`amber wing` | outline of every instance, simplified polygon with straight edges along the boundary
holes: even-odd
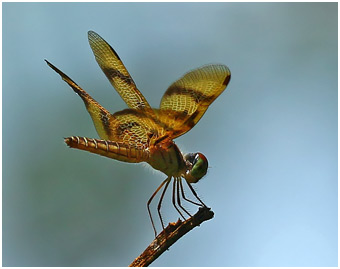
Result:
[[[165,93],[161,101],[160,108],[157,112],[159,120],[163,122],[166,125],[171,137],[175,138],[189,131],[200,119],[206,111],[210,104],[223,92],[230,80],[230,72],[227,66],[223,65],[207,65],[189,72],[170,86]]]
[[[109,123],[109,127],[107,131],[109,139],[115,141],[119,141],[131,146],[138,148],[145,148],[149,147],[151,143],[159,138],[164,136],[166,132],[165,128],[159,124],[158,120],[155,118],[152,110],[145,110],[125,109],[125,110],[117,112],[112,115]]]
[[[141,93],[137,88],[134,82],[121,60],[118,55],[108,43],[101,37],[96,33],[92,31],[88,31],[88,37],[89,43],[94,54],[97,62],[102,70],[108,78],[110,82],[120,95],[129,107],[133,109],[138,109],[151,108],[147,101]]]
[[[133,147],[137,149],[145,149],[150,145],[150,141],[164,135],[166,131],[160,124],[154,116],[154,111],[151,109],[144,109],[140,110],[132,109],[127,109],[111,114],[70,78],[60,70],[49,62],[46,61],[48,65],[60,75],[64,81],[68,83],[71,88],[81,97],[92,119],[98,134],[102,139],[116,142],[126,146]]]
[[[79,86],[70,78],[64,73],[52,64],[46,60],[45,60],[48,65],[56,72],[60,75],[63,80],[81,97],[85,105],[87,110],[91,117],[95,126],[97,132],[100,137],[105,140],[109,139],[107,132],[107,125],[111,116],[110,112],[103,107],[84,90]]]
[[[103,139],[120,143],[119,147],[124,146],[143,150],[154,144],[159,143],[167,138],[172,139],[178,137],[191,129],[199,120],[203,115],[209,106],[223,91],[227,85],[230,79],[230,71],[225,65],[209,65],[194,70],[188,73],[171,85],[165,93],[161,101],[160,109],[153,110],[139,91],[122,62],[114,50],[99,35],[90,30],[88,34],[90,44],[98,63],[112,84],[130,108],[116,113],[112,114],[103,107],[64,73],[47,61],[48,65],[58,73],[84,101],[86,108],[91,116],[99,136]]]

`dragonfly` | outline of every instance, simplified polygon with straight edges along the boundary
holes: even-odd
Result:
[[[87,110],[91,117],[100,139],[75,136],[65,138],[65,143],[71,148],[79,149],[124,162],[133,163],[145,162],[155,169],[164,173],[166,178],[153,193],[147,203],[147,209],[155,235],[157,236],[155,225],[150,208],[150,204],[158,192],[162,190],[157,208],[158,216],[164,231],[164,223],[161,213],[161,206],[165,193],[172,180],[172,204],[182,218],[186,219],[184,215],[192,216],[182,204],[183,200],[201,207],[207,207],[199,197],[191,184],[196,183],[208,172],[208,160],[201,152],[183,154],[173,140],[191,130],[202,117],[212,102],[224,91],[230,80],[231,75],[228,67],[221,64],[206,65],[191,71],[170,85],[162,97],[159,108],[152,108],[139,90],[117,53],[102,37],[93,31],[88,31],[88,41],[98,64],[112,85],[125,102],[128,108],[112,114],[102,106],[63,72],[46,60],[47,64],[78,94],[83,101]],[[193,195],[195,201],[188,198],[185,194],[182,180],[186,182]]]

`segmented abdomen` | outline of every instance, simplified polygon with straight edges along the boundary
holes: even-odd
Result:
[[[149,154],[147,150],[135,148],[122,143],[112,141],[89,138],[83,137],[74,136],[65,138],[65,142],[69,147],[78,149],[83,150],[97,154],[110,158],[126,162],[135,163],[140,162],[147,161]]]

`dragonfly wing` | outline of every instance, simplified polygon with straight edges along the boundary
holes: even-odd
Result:
[[[121,142],[127,145],[134,146],[138,148],[146,148],[150,146],[150,141],[153,141],[165,134],[165,129],[160,125],[153,115],[154,111],[152,110],[144,110],[126,109],[112,114],[109,123],[108,134],[109,140]]]
[[[50,67],[61,76],[61,77],[82,99],[92,119],[98,134],[102,139],[108,139],[108,123],[111,116],[110,112],[103,107],[95,100],[84,90],[79,86],[70,78],[60,70],[49,62],[45,60]]]
[[[110,82],[126,103],[130,108],[137,109],[150,108],[150,106],[144,97],[141,93],[137,88],[134,82],[121,60],[117,54],[109,44],[101,37],[96,33],[92,31],[88,31],[88,40],[97,62],[102,70],[108,78]]]
[[[65,138],[65,142],[71,147],[87,151],[118,160],[126,162],[136,162],[149,161],[150,153],[150,149],[156,139],[161,136],[164,136],[165,130],[159,126],[153,115],[153,111],[129,109],[126,109],[110,115],[108,119],[105,123],[105,132],[107,139],[103,140],[99,140],[76,137]]]
[[[172,132],[172,138],[178,137],[191,129],[200,119],[206,111],[210,104],[223,92],[230,80],[230,72],[227,66],[223,65],[207,65],[194,70],[186,74],[181,78],[172,84],[163,95],[158,113],[159,119],[167,125]]]
[[[154,117],[154,111],[151,109],[135,110],[137,109],[127,109],[111,114],[95,100],[84,90],[80,87],[70,78],[60,70],[49,62],[46,61],[49,66],[61,76],[64,81],[68,83],[71,88],[81,97],[95,125],[97,132],[101,138],[105,140],[114,141],[123,145],[130,146],[140,149],[146,149],[149,145],[149,141],[158,137],[164,134],[164,129]]]

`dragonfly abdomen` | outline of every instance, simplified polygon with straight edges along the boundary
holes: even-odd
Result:
[[[65,138],[65,142],[69,147],[78,149],[83,150],[97,154],[110,158],[126,162],[135,163],[145,161],[148,157],[148,151],[141,149],[121,143],[107,140],[102,140],[83,137],[73,136]]]

